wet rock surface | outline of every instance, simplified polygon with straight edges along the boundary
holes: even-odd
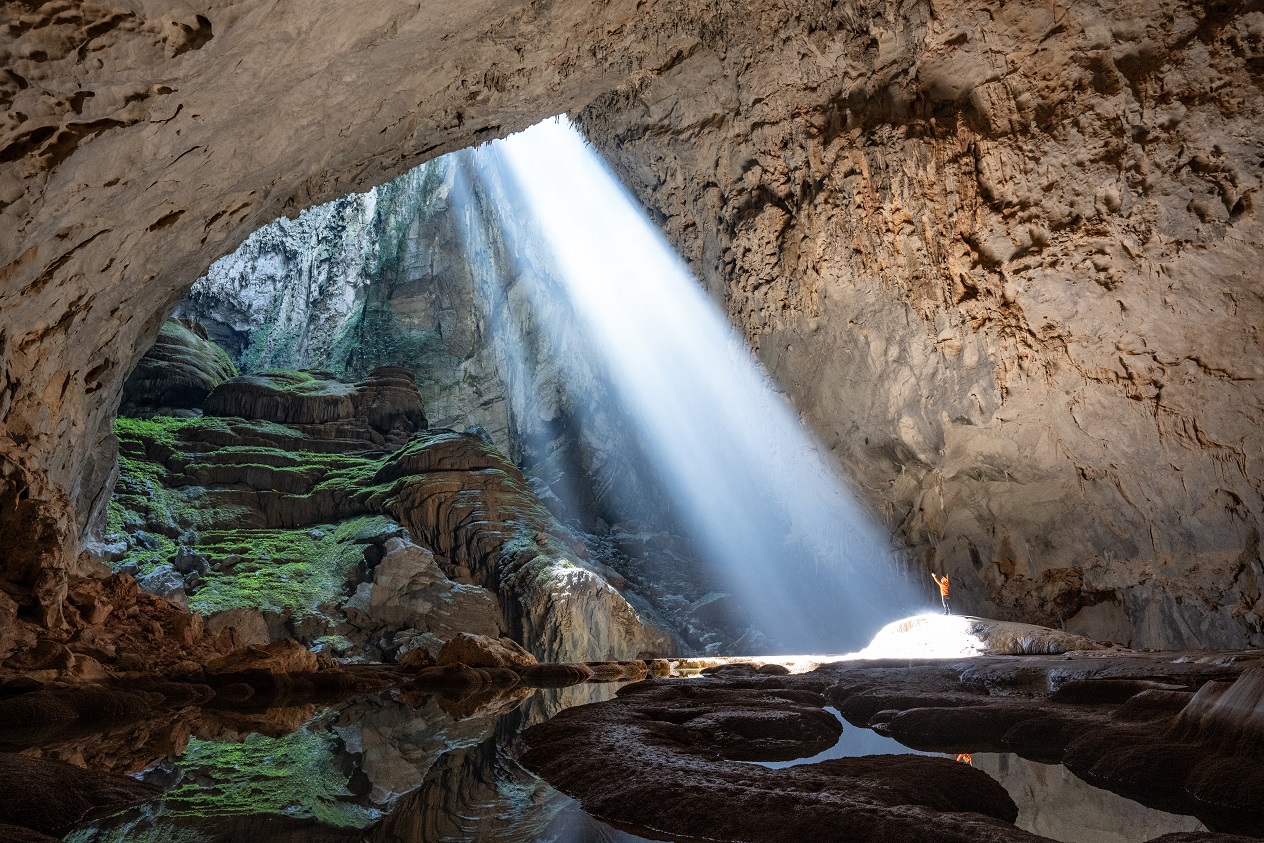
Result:
[[[743,680],[656,680],[625,688],[614,703],[563,711],[550,722],[528,729],[523,763],[600,817],[684,837],[742,840],[1038,840],[1008,825],[1018,811],[1003,788],[981,771],[943,759],[903,756],[838,759],[779,771],[732,762],[740,760],[785,760],[813,755],[838,739],[839,723],[825,710],[820,685],[751,673]],[[963,812],[947,825],[941,812]]]
[[[127,777],[85,770],[63,762],[34,758],[8,753],[0,753],[0,780],[6,784],[0,791],[0,823],[21,826],[42,833],[61,837],[80,822],[94,815],[104,815],[153,797],[157,789]]]
[[[1086,782],[1154,808],[1197,817],[1218,834],[1264,835],[1264,810],[1256,786],[1264,766],[1258,736],[1264,656],[1251,652],[1197,656],[1073,652],[1059,657],[979,658],[957,661],[862,661],[827,665],[805,674],[770,676],[734,664],[697,680],[652,680],[624,688],[612,703],[569,710],[527,732],[524,763],[600,817],[678,835],[750,840],[832,839],[1045,840],[999,822],[962,821],[958,811],[975,811],[1006,822],[1014,820],[1013,805],[967,775],[981,772],[947,759],[901,756],[833,760],[774,770],[732,764],[731,758],[806,758],[816,753],[829,732],[814,733],[811,724],[831,720],[823,706],[833,705],[853,728],[869,727],[914,749],[953,754],[1009,752],[1047,764],[1062,764]],[[739,827],[731,816],[745,799],[761,805],[757,817]],[[822,816],[834,816],[834,825],[815,826]],[[857,836],[839,836],[842,822]]]

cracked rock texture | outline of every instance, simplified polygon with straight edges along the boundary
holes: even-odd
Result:
[[[961,608],[1151,646],[1261,644],[1261,375],[1258,190],[1264,14],[1249,2],[912,2],[771,4],[746,0],[714,7],[696,0],[528,3],[488,0],[437,5],[245,2],[153,0],[108,6],[69,1],[0,7],[0,231],[0,533],[5,581],[24,609],[55,620],[80,548],[106,507],[116,448],[109,424],[128,374],[194,279],[266,221],[387,179],[428,158],[585,105],[584,126],[659,219],[859,486],[928,567],[950,572]]]
[[[767,7],[750,24],[681,52],[671,70],[604,97],[584,112],[583,126],[678,245],[838,460],[926,568],[951,574],[956,605],[976,613],[1058,626],[1093,637],[1146,647],[1264,644],[1260,540],[1264,399],[1264,288],[1258,271],[1264,235],[1255,206],[1260,182],[1264,13],[1249,3],[838,3],[830,10]]]

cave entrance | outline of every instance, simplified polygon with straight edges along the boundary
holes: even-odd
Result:
[[[583,660],[674,650],[713,655],[855,651],[884,623],[909,612],[913,605],[884,531],[868,516],[752,354],[647,216],[568,120],[556,117],[509,139],[444,156],[365,194],[351,195],[262,228],[200,278],[128,382],[118,425],[121,470],[106,541],[114,566],[139,576],[144,586],[210,614],[258,609],[253,636],[290,636],[338,655],[385,660],[436,642],[465,622],[486,633],[527,636],[547,594],[505,593],[505,571],[543,557],[584,572],[594,593],[605,588],[600,653],[554,641],[551,656]],[[383,587],[373,572],[405,542],[426,557],[468,604],[442,628],[413,622],[414,605]],[[471,510],[498,535],[493,551],[469,549],[491,533],[464,525],[444,507]],[[448,501],[433,505],[435,464],[452,473]]]

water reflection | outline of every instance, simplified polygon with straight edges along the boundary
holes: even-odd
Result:
[[[583,814],[575,804],[516,763],[520,732],[563,708],[612,698],[620,684],[606,683],[536,691],[517,689],[504,694],[454,700],[436,696],[398,694],[360,699],[318,711],[308,706],[298,711],[306,716],[295,724],[292,710],[276,719],[264,713],[200,712],[184,750],[147,765],[136,776],[163,788],[163,795],[149,804],[85,825],[66,838],[73,843],[215,843],[250,840],[338,842],[347,841],[515,841],[570,840],[570,828],[607,828]],[[639,839],[608,828],[608,837],[579,838],[630,841]],[[224,725],[224,716],[246,729],[238,731]]]
[[[500,843],[634,843],[667,839],[643,829],[640,836],[605,825],[516,763],[522,730],[566,708],[612,698],[619,685],[598,684],[455,700],[434,696],[395,694],[364,698],[319,710],[309,706],[255,711],[188,710],[182,714],[191,735],[183,749],[146,764],[136,776],[163,788],[162,796],[150,803],[84,826],[65,838],[72,843],[222,843],[261,840],[277,843],[414,843],[440,841],[496,841]],[[1198,820],[1153,810],[1083,782],[1061,766],[1038,764],[1013,755],[975,753],[972,763],[1002,784],[1019,805],[1018,827],[1054,840],[1082,843],[1139,843],[1167,833],[1206,830]],[[918,752],[873,731],[845,724],[838,744],[815,756],[786,762],[756,762],[773,769],[852,756]]]
[[[1000,783],[1019,807],[1019,815],[1015,824],[1021,829],[1064,843],[1141,843],[1169,833],[1207,831],[1206,826],[1196,818],[1158,811],[1088,784],[1059,764],[1043,764],[1025,759],[1011,753],[974,753],[957,757],[958,762],[965,759]],[[835,707],[826,707],[843,724],[843,733],[835,745],[811,757],[779,762],[752,762],[768,768],[784,768],[838,758],[888,754],[938,754],[910,748],[889,737],[847,724]]]

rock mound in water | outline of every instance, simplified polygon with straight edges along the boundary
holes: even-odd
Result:
[[[0,758],[0,823],[22,827],[60,838],[86,817],[106,815],[127,806],[153,798],[159,792],[156,788],[126,776],[85,770],[63,762],[31,757],[14,753],[1,753]]]
[[[523,733],[529,747],[521,763],[581,803],[588,812],[635,826],[650,826],[671,837],[765,842],[820,840],[930,840],[975,843],[1039,840],[1011,826],[1018,809],[1003,788],[983,771],[946,759],[907,755],[841,758],[776,770],[739,760],[788,760],[809,757],[835,744],[840,734],[839,722],[827,712],[820,691],[826,681],[777,676],[749,676],[739,679],[653,680],[623,689],[614,701],[568,709]]]
[[[124,385],[121,411],[127,415],[164,411],[194,410],[200,408],[207,397],[216,387],[237,374],[236,368],[224,350],[207,339],[206,331],[197,322],[173,320],[164,323],[153,346],[142,358]]]
[[[389,366],[376,369],[364,380],[356,384],[343,383],[330,373],[317,370],[302,371],[276,370],[233,378],[222,383],[206,397],[204,411],[207,415],[265,421],[289,425],[318,425],[360,422],[396,446],[415,432],[426,428],[427,423],[411,371],[401,367]]]
[[[1106,645],[1075,634],[1034,625],[964,616],[927,614],[904,619],[889,624],[880,631],[865,649],[856,654],[859,658],[950,658],[981,655],[1053,655],[1075,651],[1108,649]]]
[[[538,660],[520,645],[510,639],[502,638],[496,639],[486,636],[463,633],[459,633],[444,644],[437,657],[440,666],[462,664],[472,667],[504,667],[509,668],[535,666]]]

